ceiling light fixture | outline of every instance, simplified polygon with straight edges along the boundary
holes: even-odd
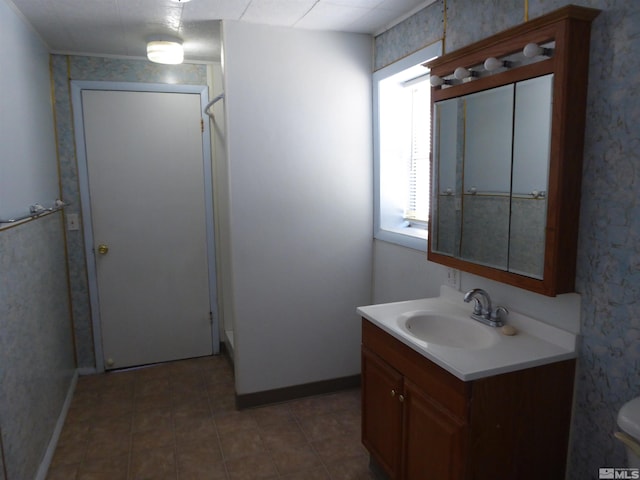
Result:
[[[180,39],[169,37],[164,37],[151,40],[147,43],[147,56],[149,60],[156,63],[169,64],[181,64],[184,59],[184,52],[182,42]]]

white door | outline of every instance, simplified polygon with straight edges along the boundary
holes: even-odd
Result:
[[[106,369],[125,367],[212,354],[212,328],[208,268],[200,95],[179,93],[82,90],[82,109],[94,255],[103,355]]]

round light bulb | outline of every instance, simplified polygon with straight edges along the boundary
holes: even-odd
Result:
[[[435,75],[432,75],[431,74],[430,79],[431,86],[436,87],[442,86],[444,84],[444,80],[439,76]]]
[[[454,77],[459,80],[470,77],[472,75],[471,71],[463,67],[459,67],[455,69],[454,73]]]
[[[503,67],[504,66],[504,62],[497,59],[498,58],[492,57],[490,57],[485,60],[484,64],[484,68],[488,71],[493,71]]]
[[[532,58],[536,56],[540,55],[544,52],[543,48],[538,45],[534,43],[529,43],[524,47],[523,51],[523,55],[528,58]]]

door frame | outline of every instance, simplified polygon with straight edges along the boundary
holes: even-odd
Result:
[[[212,163],[210,123],[203,110],[208,103],[208,85],[181,85],[131,82],[87,81],[71,80],[71,93],[81,207],[82,224],[90,303],[90,311],[92,320],[95,363],[97,372],[105,372],[97,279],[90,197],[88,169],[85,140],[82,99],[82,91],[88,90],[142,92],[199,94],[200,98],[200,114],[203,126],[202,141],[205,205],[208,274],[209,284],[209,299],[211,312],[212,350],[214,355],[220,353],[220,340],[216,274]]]

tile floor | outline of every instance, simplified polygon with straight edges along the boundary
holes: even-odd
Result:
[[[360,390],[353,390],[296,400],[280,404],[239,411],[235,410],[232,368],[224,356],[188,360],[140,369],[80,378],[47,478],[53,480],[238,480],[250,479],[313,480],[374,479],[368,468],[368,457],[360,441]]]

